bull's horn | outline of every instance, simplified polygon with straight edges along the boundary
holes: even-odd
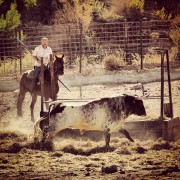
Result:
[[[149,95],[149,93],[148,93],[145,95],[140,97],[136,96],[135,97],[136,100],[141,100],[146,99]]]

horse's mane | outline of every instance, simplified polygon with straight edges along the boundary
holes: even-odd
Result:
[[[45,69],[44,74],[44,80],[50,82],[51,80],[51,78],[50,69],[46,68],[48,69]]]

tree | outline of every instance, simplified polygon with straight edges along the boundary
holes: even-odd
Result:
[[[144,1],[146,0],[131,0],[131,2],[127,5],[126,3],[126,6],[124,8],[123,14],[127,20],[132,20],[136,21],[137,20],[139,21],[142,17],[142,15],[144,11]]]
[[[167,19],[171,17],[171,19],[175,18],[175,16],[177,16],[180,12],[180,1],[178,0],[145,0],[144,8],[146,12],[147,11],[153,13],[156,15],[160,16],[161,20],[162,18]]]
[[[170,30],[170,36],[174,43],[176,48],[176,51],[177,55],[179,58],[180,60],[180,14],[176,16],[173,20],[171,24],[173,28]]]
[[[28,9],[28,8],[36,6],[37,0],[16,0],[18,1],[10,0],[0,0],[0,27],[2,30],[7,29],[14,29],[19,26],[22,22],[22,15],[21,15],[24,9]]]
[[[16,3],[12,3],[10,7],[10,11],[9,9],[4,17],[3,13],[0,18],[0,27],[2,30],[9,29],[14,29],[20,25],[21,23],[20,19],[21,15],[18,12],[16,8],[17,8],[17,7]]]

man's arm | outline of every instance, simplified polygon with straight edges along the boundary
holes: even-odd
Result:
[[[32,55],[34,60],[37,61],[39,60],[37,56],[38,49],[36,48],[38,47],[36,47],[33,52]]]

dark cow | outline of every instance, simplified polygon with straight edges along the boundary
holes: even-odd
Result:
[[[93,101],[81,106],[66,106],[62,103],[54,102],[50,105],[49,115],[36,121],[34,125],[35,132],[34,135],[35,139],[43,140],[42,139],[48,127],[47,136],[52,138],[55,134],[64,129],[69,128],[74,128],[79,129],[82,131],[89,130],[93,130],[104,131],[106,145],[109,145],[110,139],[110,133],[119,131],[126,136],[129,140],[133,142],[133,140],[128,133],[122,126],[124,122],[129,115],[134,114],[139,116],[146,115],[146,112],[143,103],[143,101],[137,98],[132,96],[125,95],[121,96],[109,98],[103,98],[99,100]]]

